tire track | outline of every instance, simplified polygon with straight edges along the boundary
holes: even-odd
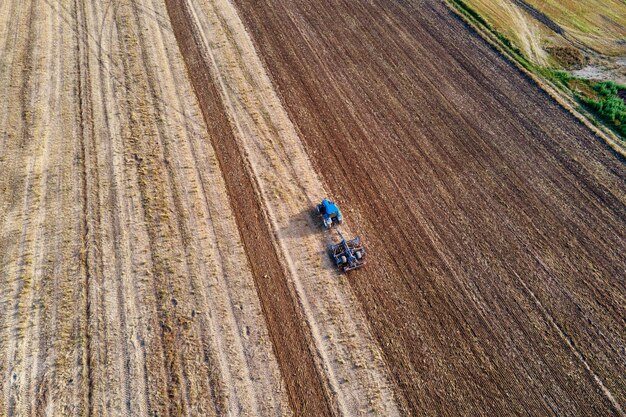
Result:
[[[94,306],[97,295],[91,288],[97,278],[98,272],[97,250],[98,232],[96,216],[98,209],[96,205],[99,199],[96,180],[96,188],[93,183],[94,171],[92,159],[93,155],[93,115],[90,100],[90,85],[88,49],[88,32],[86,24],[84,4],[75,0],[74,5],[75,21],[77,29],[76,36],[77,97],[79,124],[80,158],[81,164],[81,243],[81,275],[84,279],[81,285],[84,292],[84,300],[82,300],[83,315],[79,332],[83,333],[85,340],[80,354],[82,385],[76,384],[77,390],[75,390],[76,399],[81,398],[85,408],[84,412],[92,416],[94,412],[94,381],[96,377],[95,363],[99,362],[99,353],[96,346],[94,350],[93,334],[98,334],[97,319],[93,313]]]
[[[111,107],[109,103],[117,103],[123,99],[115,99],[115,89],[110,86],[121,86],[121,81],[111,71],[117,70],[118,64],[111,59],[111,52],[117,44],[114,37],[115,22],[119,2],[108,2],[104,8],[95,4],[91,6],[89,26],[92,30],[99,26],[97,43],[94,36],[90,36],[91,41],[96,43],[95,48],[90,47],[97,71],[94,79],[95,115],[95,125],[100,126],[102,130],[98,144],[99,164],[106,173],[105,178],[98,187],[102,190],[105,221],[103,225],[102,258],[115,260],[104,264],[103,277],[114,277],[115,288],[107,296],[107,303],[116,313],[104,316],[103,320],[111,322],[111,333],[106,335],[106,344],[112,346],[111,353],[107,357],[107,363],[101,365],[107,368],[107,380],[118,380],[116,386],[119,390],[115,392],[107,387],[102,389],[110,399],[106,402],[111,404],[110,415],[144,415],[149,412],[145,370],[145,349],[136,349],[140,345],[136,332],[145,332],[145,327],[134,318],[138,316],[136,294],[129,290],[134,287],[128,280],[133,278],[129,252],[129,243],[127,233],[123,225],[131,221],[122,190],[129,181],[123,168],[124,162],[118,136],[120,121],[116,109]],[[109,29],[107,38],[104,31],[105,26]]]
[[[15,54],[26,54],[13,61],[15,70],[29,76],[21,80],[16,74],[11,84],[2,82],[3,91],[16,88],[14,107],[6,107],[1,117],[7,121],[9,141],[3,141],[3,154],[12,155],[9,164],[2,160],[2,169],[15,188],[13,195],[5,194],[6,188],[2,186],[1,204],[14,206],[17,189],[24,185],[23,209],[31,216],[11,215],[11,221],[22,223],[25,237],[22,253],[2,250],[3,256],[7,255],[7,265],[20,265],[20,271],[13,270],[10,275],[24,281],[22,287],[13,299],[20,307],[16,314],[16,333],[6,341],[14,345],[14,355],[11,361],[0,360],[0,366],[11,366],[13,370],[3,374],[11,384],[10,390],[2,390],[1,414],[40,414],[39,405],[49,407],[49,388],[54,387],[58,393],[66,383],[54,384],[50,379],[52,373],[50,364],[60,355],[53,348],[63,336],[49,329],[55,325],[49,323],[48,306],[52,311],[65,294],[55,297],[48,297],[51,292],[51,256],[67,254],[69,247],[66,232],[73,236],[69,221],[60,226],[65,220],[52,208],[60,195],[54,194],[57,166],[70,155],[72,150],[65,138],[57,140],[55,129],[58,125],[61,74],[66,74],[58,65],[58,54],[51,53],[57,48],[60,36],[57,30],[58,19],[49,15],[45,4],[21,2],[25,10],[9,18],[21,28],[15,31],[15,39],[27,49],[15,45]],[[21,238],[20,234],[14,234],[3,218],[2,225],[2,237],[8,232],[16,238]],[[14,136],[13,128],[22,130],[22,137]],[[66,369],[59,359],[59,373]],[[25,172],[18,182],[16,173]],[[4,394],[11,396],[9,402],[4,401]],[[8,271],[3,262],[2,275]],[[43,394],[41,398],[35,397],[34,392]],[[52,245],[55,238],[59,245]],[[68,403],[77,403],[73,398]],[[31,13],[22,13],[29,9]]]
[[[33,362],[30,366],[30,374],[25,390],[27,400],[25,415],[40,415],[42,410],[47,407],[49,382],[46,378],[48,371],[47,359],[50,353],[50,342],[53,338],[46,319],[50,317],[50,309],[49,304],[54,302],[51,297],[50,284],[53,279],[52,267],[50,259],[59,255],[49,248],[61,248],[62,244],[58,231],[63,230],[60,220],[51,221],[47,217],[45,222],[42,226],[46,241],[41,243],[44,248],[41,253],[40,266],[40,283],[37,289],[38,294],[33,303],[31,309],[36,315],[37,336],[27,351],[32,352]],[[46,138],[55,137],[58,132],[53,128],[55,120],[58,116],[57,109],[61,108],[61,88],[63,69],[62,53],[63,47],[61,16],[51,16],[46,13],[50,25],[49,34],[49,46],[47,50],[52,52],[48,58],[50,62],[46,72],[49,74],[50,96],[47,104],[48,120],[41,124],[46,127]],[[47,213],[57,213],[59,206],[58,201],[61,194],[58,188],[59,175],[55,168],[58,163],[53,157],[61,152],[56,152],[52,143],[51,150],[43,151],[52,155],[53,160],[46,164],[46,175],[49,179],[47,187],[53,191],[46,194],[44,201]]]
[[[27,65],[21,65],[20,75],[18,79],[21,84],[18,99],[21,119],[9,121],[16,124],[13,140],[18,144],[17,151],[24,154],[24,165],[18,167],[16,172],[25,171],[24,180],[12,185],[16,190],[23,184],[23,191],[19,198],[22,203],[21,213],[11,220],[16,233],[15,262],[12,268],[7,270],[7,281],[3,287],[11,289],[12,294],[7,300],[12,306],[3,306],[8,320],[4,323],[2,339],[6,345],[2,351],[0,370],[5,377],[2,390],[4,407],[8,415],[13,414],[19,405],[20,385],[25,382],[21,374],[19,353],[27,328],[25,322],[28,318],[24,303],[32,294],[32,272],[30,268],[32,264],[32,246],[35,232],[30,226],[32,222],[38,223],[39,217],[31,214],[35,209],[40,197],[36,193],[36,188],[40,182],[40,177],[33,172],[40,155],[29,139],[33,136],[33,117],[30,104],[35,96],[34,86],[33,61],[36,50],[35,34],[36,22],[34,5],[31,1],[27,7],[26,28],[29,34],[18,53],[20,57],[19,62],[26,58]],[[14,160],[19,163],[19,152]],[[18,373],[21,377],[18,381]]]
[[[544,24],[548,28],[554,32],[560,35],[564,36],[565,32],[562,27],[551,19],[545,14],[524,0],[512,0],[512,2],[527,12],[537,20]]]
[[[20,31],[15,29],[21,19],[9,18],[7,22],[3,21],[4,32],[1,39],[4,40],[2,49],[3,53],[3,59],[0,65],[1,94],[8,97],[12,86],[10,82],[12,70],[14,68],[16,51],[19,48],[11,47],[17,44]],[[16,8],[18,4],[24,5],[24,2],[8,1],[2,3],[0,11],[0,16],[20,16],[21,9]],[[8,108],[10,103],[6,99],[2,107],[2,126],[6,126],[6,122],[9,116]],[[7,148],[7,142],[8,136],[5,130],[2,135],[2,141],[0,145],[0,150],[3,151]],[[4,161],[4,157],[0,156],[0,161]]]
[[[108,138],[114,137],[109,127],[109,114],[106,105],[101,105],[104,85],[102,77],[105,67],[100,64],[104,59],[102,42],[94,46],[95,39],[91,33],[97,11],[95,5],[89,9],[83,3],[79,12],[82,26],[82,47],[84,51],[86,65],[94,70],[86,72],[85,93],[88,97],[89,121],[88,147],[86,156],[89,167],[87,174],[89,188],[94,191],[87,196],[92,213],[87,221],[93,232],[94,262],[96,266],[93,271],[89,284],[92,297],[89,301],[90,305],[90,342],[93,347],[92,382],[89,393],[92,413],[113,415],[130,414],[130,378],[129,373],[130,359],[128,348],[130,342],[124,301],[120,281],[123,276],[121,261],[119,257],[119,239],[110,239],[111,235],[118,236],[120,232],[116,181],[113,175],[113,166],[116,160],[112,158],[111,142]],[[100,381],[106,381],[106,385]]]
[[[40,295],[46,250],[47,202],[48,198],[49,168],[51,164],[49,127],[52,121],[51,107],[47,105],[40,107],[36,105],[41,102],[49,104],[55,101],[56,86],[55,77],[58,73],[53,70],[53,55],[47,55],[46,52],[54,49],[54,38],[51,34],[54,27],[54,20],[49,18],[41,7],[37,9],[38,16],[39,38],[37,52],[33,54],[35,71],[33,86],[33,98],[32,139],[38,143],[37,155],[33,170],[38,183],[30,210],[37,213],[32,230],[31,257],[29,262],[33,265],[27,273],[30,277],[30,291],[24,302],[23,325],[23,334],[20,348],[16,349],[15,362],[15,368],[19,369],[15,383],[19,383],[16,397],[28,399],[17,403],[16,414],[31,414],[31,402],[28,395],[32,379],[32,374],[39,371],[36,360],[33,361],[33,345],[38,345],[38,334],[36,330],[41,326],[38,305],[38,299]],[[45,83],[52,87],[42,91],[39,86]],[[42,84],[41,79],[49,81]],[[42,41],[47,38],[47,45]]]

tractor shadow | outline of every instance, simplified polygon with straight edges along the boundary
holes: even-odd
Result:
[[[315,207],[311,207],[303,210],[291,218],[288,226],[284,232],[285,232],[286,237],[298,239],[306,238],[312,235],[319,235],[320,239],[322,239],[327,229],[324,228],[322,218],[318,215]]]
[[[303,245],[306,245],[310,255],[320,258],[320,266],[326,270],[336,270],[334,263],[327,248],[331,244],[338,243],[339,237],[336,231],[332,229],[326,229],[323,224],[322,218],[318,215],[315,207],[304,209],[292,217],[287,228],[283,230],[284,236],[296,243],[302,242]],[[341,274],[336,272],[338,276]],[[309,240],[314,237],[314,240]]]

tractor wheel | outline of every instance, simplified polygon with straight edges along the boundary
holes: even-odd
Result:
[[[361,251],[358,251],[355,253],[355,257],[358,259],[356,260],[360,260],[362,258],[362,254]]]
[[[342,264],[346,264],[347,262],[347,260],[346,256],[341,256],[341,262]]]

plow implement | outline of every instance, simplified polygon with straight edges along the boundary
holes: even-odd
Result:
[[[361,243],[359,237],[350,240],[346,240],[337,228],[337,231],[341,239],[341,242],[329,245],[329,252],[337,267],[344,272],[360,268],[366,265],[365,258],[366,252],[364,247]]]

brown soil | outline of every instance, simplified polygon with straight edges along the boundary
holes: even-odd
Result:
[[[371,259],[368,268],[349,275],[349,280],[367,314],[397,386],[398,396],[406,400],[407,411],[413,415],[590,414],[621,414],[626,398],[621,378],[625,371],[623,359],[624,263],[625,227],[624,161],[475,36],[439,2],[404,3],[237,0],[237,5],[316,167],[339,202],[350,211],[347,217],[366,239]]]
[[[579,69],[586,65],[589,61],[588,57],[587,57],[579,50],[571,47],[565,46],[560,47],[547,47],[546,50],[559,64],[565,68],[570,69]]]

